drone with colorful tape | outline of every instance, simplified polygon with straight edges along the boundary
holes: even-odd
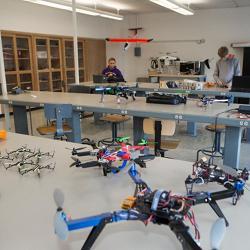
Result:
[[[227,192],[227,197],[232,197],[232,201],[233,205],[236,205],[241,196],[244,194],[244,190],[246,187],[246,183],[249,179],[249,172],[246,168],[242,170],[236,170],[232,168],[224,166],[220,169],[218,166],[210,165],[205,157],[204,157],[193,164],[193,169],[192,173],[193,177],[192,178],[190,174],[185,181],[186,188],[188,194],[193,194],[193,185],[198,184],[196,185],[201,185],[205,183],[215,182],[224,186],[228,190],[225,190],[225,196]]]
[[[112,173],[115,174],[123,170],[126,166],[132,162],[134,162],[142,168],[146,168],[146,163],[145,161],[154,159],[156,157],[148,153],[148,146],[132,146],[124,143],[124,138],[120,138],[120,145],[118,149],[114,149],[113,147],[105,146],[100,147],[96,149],[85,151],[86,147],[78,148],[74,148],[71,153],[73,154],[71,158],[75,161],[69,166],[71,167],[76,166],[74,167],[89,168],[98,166],[102,167],[104,176],[107,176],[108,173]],[[78,157],[82,157],[87,156],[95,157],[95,160],[85,161],[82,162]],[[120,166],[116,166],[113,164],[119,162],[123,162]]]
[[[72,219],[67,215],[63,209],[64,199],[64,194],[58,188],[54,192],[54,200],[57,207],[57,211],[54,220],[54,226],[56,235],[61,239],[66,240],[68,237],[70,231],[93,227],[82,248],[82,250],[90,250],[101,233],[106,225],[116,222],[127,221],[141,221],[147,226],[150,222],[154,224],[170,226],[169,227],[176,236],[184,250],[200,250],[202,249],[197,241],[200,239],[200,235],[193,211],[191,209],[192,206],[196,204],[205,203],[204,198],[197,197],[191,198],[184,196],[176,195],[171,192],[159,189],[159,190],[152,191],[149,187],[139,176],[136,169],[133,164],[129,170],[129,174],[137,186],[133,196],[129,196],[122,204],[122,209],[117,211],[105,213],[93,216],[76,219]],[[224,237],[226,227],[224,218],[222,217],[215,222],[212,228],[210,237],[211,239],[211,249],[215,250],[219,248]],[[186,218],[194,228],[195,237],[190,233],[190,228],[184,223]]]

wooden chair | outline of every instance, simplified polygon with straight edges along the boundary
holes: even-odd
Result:
[[[157,120],[150,118],[148,118],[143,120],[143,129],[144,133],[150,135],[155,135],[154,146],[155,155],[161,155],[163,158],[165,153],[168,149],[174,149],[178,146],[179,142],[179,140],[166,140],[162,141],[161,138],[162,134],[164,136],[173,136],[175,132],[176,128],[176,122],[172,120]]]
[[[55,140],[56,139],[61,139],[68,134],[72,132],[72,130],[69,125],[65,122],[65,119],[69,119],[72,118],[73,109],[71,104],[45,104],[44,106],[44,110],[45,116],[47,120],[47,126],[38,127],[37,130],[40,135],[54,135]]]

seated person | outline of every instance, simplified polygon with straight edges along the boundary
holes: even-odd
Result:
[[[218,54],[220,58],[217,62],[216,65],[214,73],[214,79],[219,87],[225,87],[230,88],[233,77],[241,75],[240,65],[239,60],[232,55],[229,54],[229,51],[227,47],[222,47],[218,49]]]
[[[108,66],[103,70],[102,74],[107,77],[107,81],[110,83],[115,82],[125,82],[125,81],[121,72],[116,66],[116,59],[114,58],[110,58],[108,61]]]

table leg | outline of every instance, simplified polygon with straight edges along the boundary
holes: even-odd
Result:
[[[192,136],[195,137],[197,136],[197,124],[194,122],[187,122],[187,133]]]
[[[239,127],[228,127],[227,125],[225,135],[224,153],[224,157],[223,164],[230,167],[238,169],[239,167],[240,156],[240,152],[242,133],[243,129]]]
[[[72,142],[81,143],[81,127],[80,116],[80,112],[78,111],[73,111],[72,117],[73,118],[68,120],[70,125],[72,129],[72,133],[71,133],[67,136],[69,141]]]
[[[142,117],[133,117],[133,131],[134,145],[137,145],[139,141],[143,138],[144,138],[143,126],[143,122],[144,118]]]
[[[246,143],[248,143],[249,145],[250,141],[250,128],[248,128],[246,134],[247,132],[246,137]]]
[[[13,105],[13,112],[14,118],[15,132],[17,133],[24,134],[28,135],[29,134],[28,125],[28,121],[27,117],[26,106],[19,106]]]

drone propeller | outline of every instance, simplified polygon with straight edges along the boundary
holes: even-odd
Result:
[[[71,156],[71,158],[74,162],[68,167],[71,167],[76,166],[81,163],[79,159],[77,157]]]
[[[62,207],[64,203],[64,196],[63,192],[59,189],[55,189],[53,195],[55,203],[57,207],[57,211],[54,217],[54,224],[55,232],[60,239],[65,240],[68,238],[68,227],[65,221],[65,215],[63,211]]]
[[[223,218],[219,218],[213,225],[210,232],[210,237],[211,249],[213,250],[217,250],[219,249],[226,232],[226,226],[225,219]]]
[[[62,209],[64,202],[64,194],[61,190],[57,188],[56,190],[55,188],[53,195],[55,203],[58,209]]]
[[[82,150],[86,148],[87,147],[74,148],[70,148],[66,147],[66,149],[74,151]]]

